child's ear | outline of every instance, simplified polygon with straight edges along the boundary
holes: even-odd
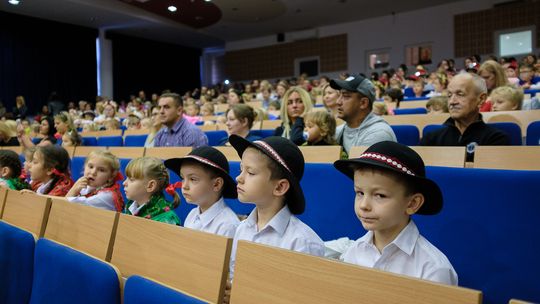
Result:
[[[158,184],[156,180],[152,179],[153,180],[148,181],[146,185],[146,189],[147,193],[153,193],[157,191]]]
[[[286,194],[290,187],[290,182],[286,179],[281,179],[277,181],[274,188],[273,193],[274,196],[283,196]]]
[[[220,192],[223,188],[224,184],[224,179],[222,177],[218,177],[213,179],[212,190],[212,191],[216,192]]]
[[[421,208],[425,201],[424,195],[420,193],[416,193],[411,196],[410,197],[407,207],[406,212],[409,216],[414,214]]]
[[[10,171],[11,171],[9,167],[5,166],[0,169],[0,177],[5,178],[9,177],[10,173]]]

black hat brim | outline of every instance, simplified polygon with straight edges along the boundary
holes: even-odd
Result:
[[[407,175],[403,175],[407,178],[413,179],[418,191],[424,195],[424,203],[421,208],[417,212],[417,214],[428,215],[433,215],[438,213],[441,211],[443,204],[443,198],[442,193],[438,185],[431,180],[423,177]],[[357,158],[359,159],[341,160],[334,162],[334,167],[341,172],[353,180],[354,180],[354,173],[355,167],[374,167],[392,171],[402,174],[403,172],[381,162],[366,158]]]
[[[350,82],[344,80],[336,79],[332,79],[330,82],[330,86],[335,90],[339,90],[343,89],[347,91],[355,92],[356,90],[356,88],[351,87],[351,86]]]
[[[210,168],[216,172],[219,176],[223,178],[224,182],[223,190],[222,195],[225,198],[237,198],[237,189],[236,184],[234,180],[230,175],[223,171],[208,165],[200,161],[195,158],[190,157],[188,156],[181,158],[176,158],[168,159],[164,161],[164,165],[169,169],[176,173],[180,177],[180,170],[182,163],[186,160],[195,161],[206,167]]]
[[[290,189],[288,193],[287,192],[286,202],[292,214],[298,215],[303,213],[305,209],[305,198],[301,187],[299,182],[295,176],[290,172],[284,168],[285,175],[290,184]],[[271,159],[275,161],[273,156],[268,152],[257,145],[249,141],[242,137],[235,135],[231,135],[229,138],[229,143],[234,147],[238,154],[241,159],[245,150],[250,147],[262,152]],[[278,163],[279,167],[282,165]]]

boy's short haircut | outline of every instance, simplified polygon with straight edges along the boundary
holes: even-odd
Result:
[[[499,96],[506,100],[509,100],[513,105],[517,106],[516,110],[521,110],[521,108],[523,101],[524,97],[524,93],[522,89],[518,88],[516,88],[510,85],[505,85],[507,86],[501,86],[496,88],[491,92],[490,97],[495,96]]]

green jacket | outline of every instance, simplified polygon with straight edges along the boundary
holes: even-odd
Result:
[[[137,216],[157,221],[171,224],[176,225],[180,225],[181,221],[176,214],[173,209],[173,204],[167,201],[161,193],[153,195],[150,199],[150,201],[143,206],[136,215]],[[126,204],[124,209],[124,213],[127,214],[132,215],[129,208],[135,202],[130,200]]]
[[[0,181],[5,183],[9,189],[16,190],[30,189],[30,185],[27,182],[20,178],[16,177],[12,178],[7,178],[9,179],[0,178]]]

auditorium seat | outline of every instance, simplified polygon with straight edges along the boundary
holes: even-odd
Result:
[[[535,145],[540,145],[540,121],[535,121],[537,122],[533,122],[527,127],[526,138],[526,145],[532,146]]]
[[[118,147],[123,146],[123,140],[122,136],[102,136],[97,138],[97,145],[106,147],[111,146]]]
[[[494,123],[489,123],[487,124],[507,134],[510,140],[510,144],[513,145],[522,145],[523,142],[522,137],[521,129],[519,125],[515,123],[511,122],[498,122]]]
[[[0,220],[0,303],[28,303],[31,294],[33,267],[35,241],[35,237],[29,232],[9,224]]]
[[[422,137],[424,137],[428,134],[432,132],[436,131],[444,127],[442,124],[429,124],[424,127],[422,131]]]
[[[217,130],[215,131],[206,131],[204,132],[206,135],[208,139],[208,145],[211,146],[217,146],[223,138],[228,137],[228,135],[226,131],[221,130]]]
[[[398,142],[405,145],[411,146],[415,146],[419,144],[420,136],[419,131],[417,127],[413,125],[391,125],[391,127],[395,134]]]
[[[131,147],[144,147],[144,145],[148,136],[148,134],[144,134],[140,135],[129,135],[125,136],[124,141],[124,146]]]
[[[39,303],[74,303],[83,304],[87,303],[118,304],[121,300],[121,285],[119,272],[113,265],[51,240],[43,238],[37,241],[35,252],[33,283],[30,304]]]
[[[274,135],[275,131],[274,129],[263,129],[259,130],[251,130],[251,134],[263,138],[269,137]]]
[[[124,304],[136,304],[159,303],[197,304],[209,303],[179,290],[164,285],[149,279],[135,275],[128,278],[124,287]]]
[[[393,110],[395,115],[400,115],[419,114],[427,114],[427,109],[425,108],[412,108],[402,109],[398,108]]]

